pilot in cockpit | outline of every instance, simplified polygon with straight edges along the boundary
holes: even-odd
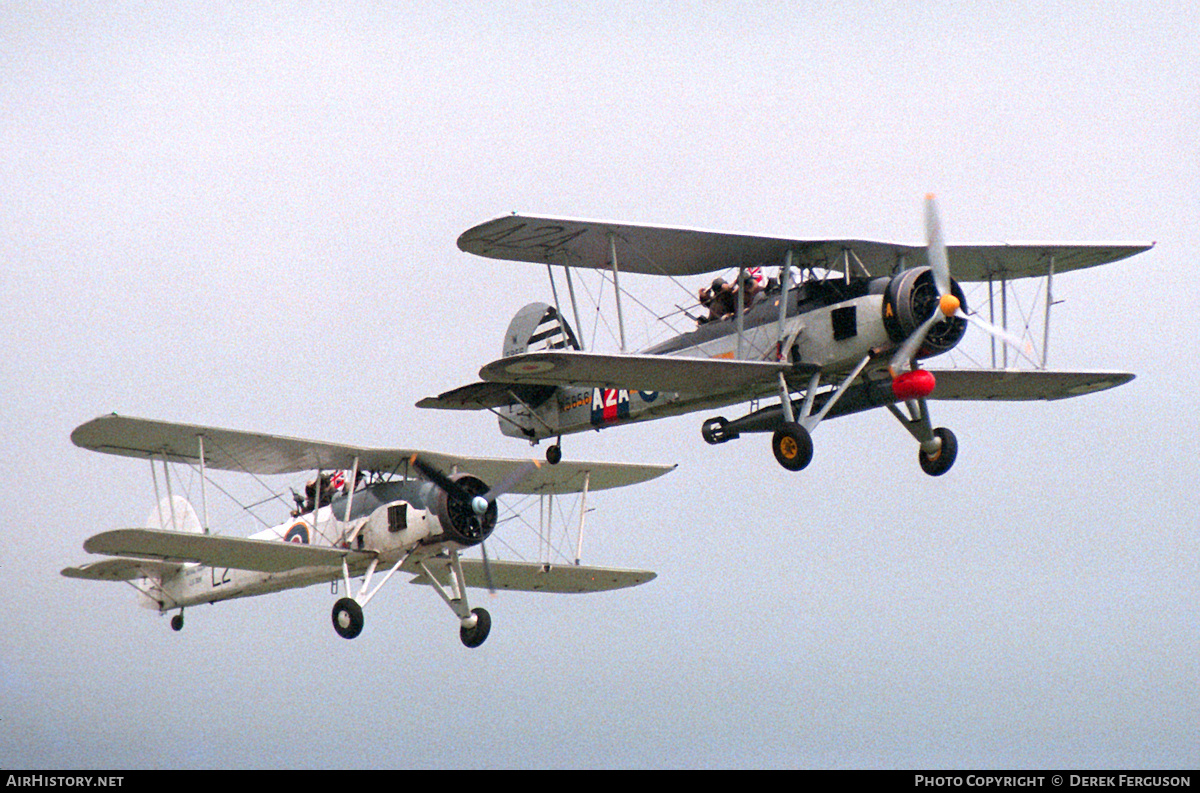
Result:
[[[701,289],[699,293],[699,302],[701,306],[709,309],[708,317],[702,317],[698,320],[698,324],[725,319],[732,317],[736,310],[736,294],[733,286],[718,277],[714,279],[710,287]]]

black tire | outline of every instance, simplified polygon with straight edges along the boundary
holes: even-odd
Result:
[[[346,639],[353,639],[360,634],[364,624],[363,613],[360,605],[351,598],[341,598],[334,605],[331,616],[334,628],[338,635]]]
[[[813,446],[811,436],[803,426],[795,422],[786,422],[774,432],[772,439],[772,450],[776,459],[782,467],[790,471],[799,471],[805,468],[811,461],[813,453]]]
[[[181,631],[184,625],[184,620],[182,612],[173,616],[170,621],[170,625],[173,631],[177,632]]]
[[[558,464],[562,458],[561,446],[555,444],[548,447],[546,453],[546,460],[552,465]]]
[[[941,447],[938,453],[932,456],[927,455],[923,450],[919,451],[919,462],[923,471],[930,476],[939,476],[947,472],[953,465],[956,459],[958,448],[956,437],[949,429],[939,427],[934,430],[934,435],[941,439]]]
[[[471,613],[477,617],[476,625],[472,628],[460,627],[460,637],[463,644],[469,648],[476,648],[483,644],[490,632],[491,624],[491,618],[489,612],[482,607],[473,608]]]

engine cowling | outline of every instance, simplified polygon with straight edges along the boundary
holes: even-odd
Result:
[[[890,340],[899,345],[907,338],[938,309],[940,297],[932,271],[928,266],[906,270],[890,279],[884,294],[883,309],[883,321]],[[968,322],[961,317],[953,316],[935,324],[926,335],[924,342],[915,357],[922,358],[946,352],[951,349],[963,338]],[[960,302],[962,310],[966,310],[965,296],[959,284],[951,279],[951,292]]]
[[[457,496],[452,496],[443,489],[438,488],[435,502],[432,510],[441,524],[444,535],[439,540],[452,540],[464,546],[471,546],[481,543],[489,537],[496,523],[498,509],[494,501],[489,503],[482,515],[476,513],[470,501]],[[470,496],[482,496],[489,491],[488,485],[478,478],[468,473],[460,473],[450,476],[451,480]]]

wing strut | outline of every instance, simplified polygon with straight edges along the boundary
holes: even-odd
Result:
[[[621,294],[618,278],[618,263],[614,233],[610,231],[608,237],[610,252],[611,264],[614,280],[614,289],[620,337],[620,349],[622,353],[626,353],[627,349],[620,294]]]
[[[203,522],[202,529],[204,534],[209,534],[209,516],[206,493],[206,484],[204,435],[202,434],[197,434],[197,438],[199,455],[201,496],[203,517]]]
[[[781,284],[780,300],[778,316],[777,333],[779,346],[778,351],[778,359],[783,360],[788,354],[783,347],[784,336],[787,313],[787,304],[790,286],[790,274],[793,258],[793,252],[790,247],[785,254],[784,265],[780,276]]]
[[[584,350],[584,346],[582,337],[583,333],[583,328],[580,319],[571,273],[571,268],[565,264],[563,265],[570,299],[577,330],[576,334],[580,351]]]
[[[1053,304],[1052,284],[1055,268],[1055,255],[1051,253],[1049,261],[1049,266],[1046,277],[1045,313],[1044,317],[1042,359],[1041,364],[1042,369],[1046,369],[1048,358],[1049,331],[1050,321],[1050,311]]]
[[[744,314],[745,306],[744,285],[746,277],[746,268],[743,262],[739,267],[736,291],[737,295],[736,306],[737,359],[741,360],[743,356],[744,338]]]
[[[583,538],[584,523],[586,512],[587,497],[590,481],[590,471],[586,471],[584,477],[584,481],[581,493],[580,513],[578,530],[578,534],[575,559],[575,565],[579,566],[581,561]]]

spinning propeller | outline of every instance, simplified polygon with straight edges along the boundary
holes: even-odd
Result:
[[[913,361],[933,327],[944,320],[957,317],[976,325],[989,334],[1019,349],[1026,349],[1020,338],[963,310],[960,299],[953,294],[949,264],[934,196],[930,193],[926,197],[925,221],[927,244],[927,258],[939,298],[938,304],[931,314],[899,347],[888,365],[895,384],[899,384],[911,375],[919,374],[907,370],[912,368]]]
[[[446,493],[448,499],[452,499],[467,507],[480,522],[480,529],[483,539],[490,533],[483,525],[486,515],[492,513],[494,521],[494,510],[496,499],[527,478],[543,464],[536,460],[529,460],[523,465],[515,469],[503,480],[481,495],[470,492],[457,481],[436,467],[420,459],[415,453],[410,460],[411,464],[434,484]],[[490,593],[495,593],[485,544],[482,538],[480,544],[485,575]]]

